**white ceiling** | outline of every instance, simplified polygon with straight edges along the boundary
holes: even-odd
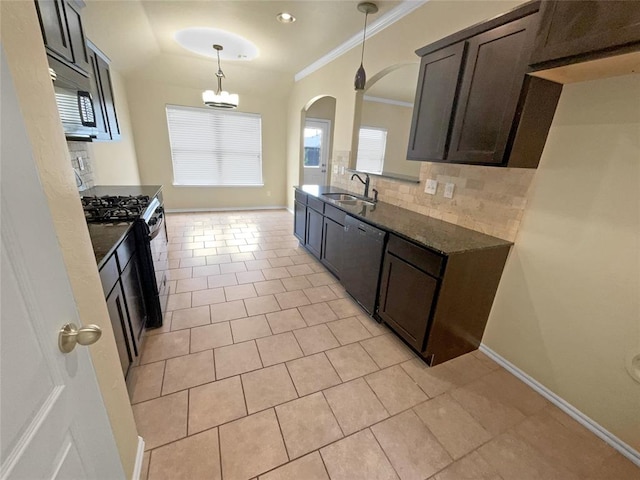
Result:
[[[222,29],[242,36],[256,45],[259,51],[258,57],[250,62],[234,62],[227,60],[222,63],[226,74],[230,64],[241,63],[248,67],[293,75],[343,43],[363,29],[364,15],[357,10],[358,1],[344,0],[245,1],[241,0],[209,1],[163,0],[146,1],[134,0],[88,0],[83,15],[87,36],[110,57],[114,66],[125,73],[137,69],[152,61],[155,56],[176,56],[203,59],[203,57],[182,48],[173,38],[176,31],[191,27],[208,27]],[[402,2],[395,0],[378,0],[379,13],[369,16],[369,24]],[[291,13],[298,19],[290,25],[277,22],[276,15],[284,11]]]

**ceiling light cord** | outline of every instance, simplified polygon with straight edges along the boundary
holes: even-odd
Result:
[[[218,70],[216,73],[217,80],[218,82],[218,86],[216,94],[220,95],[222,91],[222,78],[226,78],[221,68],[220,59],[220,50],[216,49],[217,54]]]
[[[370,2],[360,2],[357,7],[360,12],[365,13],[361,58],[361,63],[356,73],[354,82],[355,90],[364,90],[366,83],[366,73],[363,65],[365,49],[368,15],[371,13],[376,13],[378,10],[377,4]]]
[[[363,61],[365,48],[366,38],[366,32],[367,26],[368,12],[365,13],[365,18],[363,34],[362,50],[361,55],[361,66],[363,65]]]

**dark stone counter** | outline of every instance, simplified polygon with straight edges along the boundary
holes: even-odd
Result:
[[[159,185],[143,185],[121,186],[115,186],[104,185],[100,186],[96,186],[79,192],[80,196],[132,196],[145,195],[150,197],[148,198],[153,198],[163,188]]]
[[[88,228],[97,264],[99,269],[102,267],[103,261],[107,259],[124,238],[133,226],[133,222],[120,222],[118,223],[88,223]]]
[[[427,216],[383,202],[379,202],[372,206],[368,205],[356,206],[344,205],[323,195],[327,193],[338,193],[353,194],[337,187],[312,185],[303,185],[294,187],[298,190],[321,200],[344,211],[350,215],[442,254],[447,255],[469,251],[509,245],[514,244],[508,241]]]

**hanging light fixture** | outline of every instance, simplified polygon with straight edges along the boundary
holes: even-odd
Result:
[[[374,14],[378,12],[378,7],[375,3],[369,2],[362,2],[357,5],[357,8],[360,12],[365,13],[365,21],[364,26],[362,48],[361,59],[361,63],[356,73],[354,85],[356,90],[364,90],[366,82],[366,74],[363,65],[364,51],[365,47],[366,35],[367,19],[369,14],[372,13]]]
[[[217,89],[215,92],[211,90],[207,90],[202,93],[202,99],[205,105],[215,108],[228,109],[233,109],[237,107],[239,102],[239,96],[236,94],[231,94],[226,91],[222,91],[222,80],[225,76],[220,65],[220,52],[224,48],[220,45],[214,44],[213,49],[217,52],[218,69],[216,73],[217,81]]]

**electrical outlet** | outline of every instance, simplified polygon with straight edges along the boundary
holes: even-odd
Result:
[[[76,159],[78,163],[78,168],[79,166],[80,171],[84,171],[85,169],[84,161],[83,160],[81,156],[78,156]]]
[[[271,197],[271,191],[267,191],[266,193],[267,197]]]
[[[429,194],[434,195],[436,194],[437,188],[438,183],[437,180],[431,179],[427,179],[425,189],[425,193]]]
[[[444,197],[447,198],[451,199],[454,197],[453,196],[455,185],[454,183],[446,183],[445,186],[444,193]]]

